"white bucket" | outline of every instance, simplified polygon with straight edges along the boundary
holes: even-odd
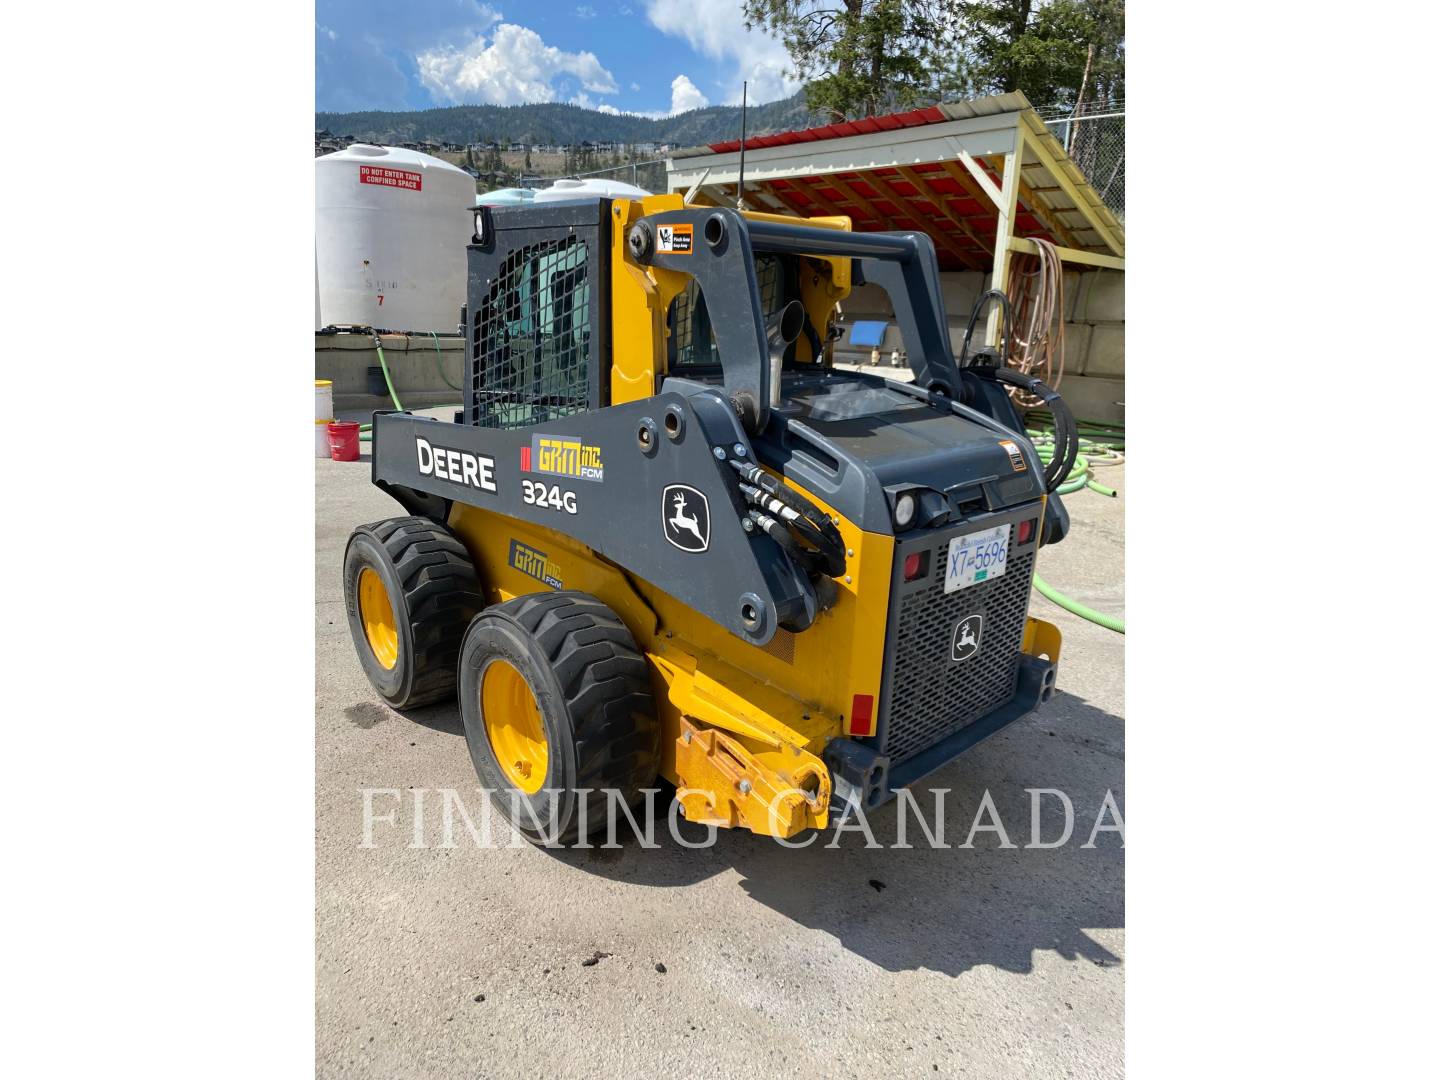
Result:
[[[328,432],[328,427],[332,420],[315,420],[315,445],[317,458],[331,458]]]
[[[315,384],[315,410],[314,417],[317,421],[322,420],[329,421],[333,419],[333,385],[331,380],[324,380],[316,379]]]

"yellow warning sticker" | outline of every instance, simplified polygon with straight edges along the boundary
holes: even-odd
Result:
[[[1026,467],[1025,461],[1020,449],[1016,443],[1010,440],[1000,440],[999,445],[1006,451],[1009,456],[1013,469],[1018,472],[1025,471]]]
[[[690,254],[693,250],[693,224],[681,224],[659,225],[657,229],[657,251],[664,253],[681,254]]]

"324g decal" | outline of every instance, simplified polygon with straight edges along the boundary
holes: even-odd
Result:
[[[522,500],[527,504],[572,514],[576,513],[578,508],[577,497],[573,491],[563,489],[558,485],[551,485],[541,481],[522,479]]]

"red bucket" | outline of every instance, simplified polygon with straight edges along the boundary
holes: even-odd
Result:
[[[353,421],[333,421],[327,427],[331,459],[337,461],[355,461],[359,459],[360,451],[360,423]]]

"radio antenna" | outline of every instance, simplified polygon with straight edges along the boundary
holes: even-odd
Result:
[[[744,202],[744,175],[747,107],[748,103],[748,80],[742,83],[742,101],[739,173],[737,188],[737,209],[743,211],[745,207]]]

